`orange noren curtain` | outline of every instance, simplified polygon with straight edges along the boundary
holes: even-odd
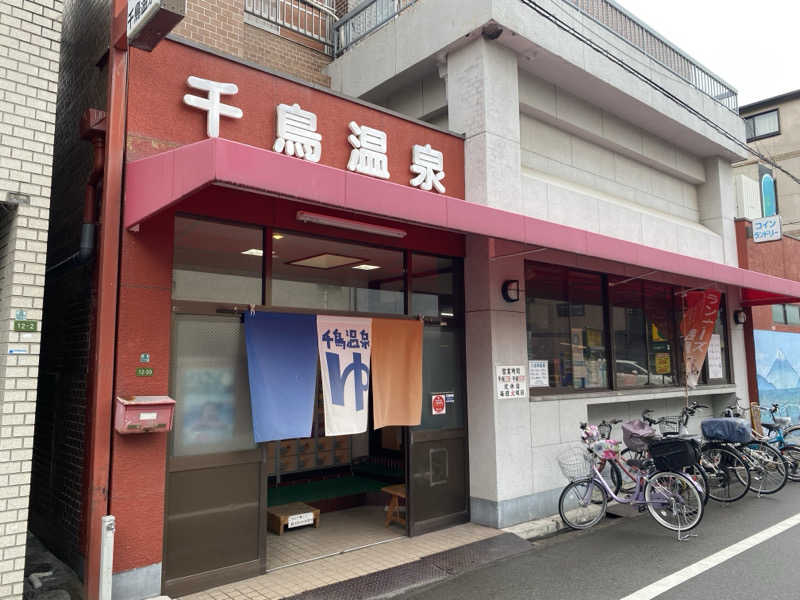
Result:
[[[371,369],[373,393],[373,420],[375,429],[387,426],[411,426],[420,424],[422,404],[422,344],[423,322],[419,321],[374,318],[372,325],[372,340]]]

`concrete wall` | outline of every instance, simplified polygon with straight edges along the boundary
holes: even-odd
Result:
[[[0,366],[0,409],[0,598],[22,598],[34,429],[47,245],[59,56],[63,4],[52,0],[1,0],[0,5],[0,184],[0,317],[0,354],[5,357]],[[14,332],[14,320],[19,318],[36,321],[36,332]],[[9,193],[22,193],[27,198],[17,207],[10,204]]]

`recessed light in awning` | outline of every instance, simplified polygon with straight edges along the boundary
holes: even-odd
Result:
[[[295,266],[300,266],[326,270],[349,265],[352,265],[365,262],[363,258],[346,256],[328,253],[325,253],[297,260],[286,263]]]

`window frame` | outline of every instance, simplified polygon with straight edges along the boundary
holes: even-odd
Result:
[[[744,118],[746,129],[746,142],[752,142],[767,138],[776,136],[781,134],[780,112],[778,106],[752,115],[748,115]],[[755,135],[755,119],[773,112],[776,113],[777,126],[777,130],[761,135]],[[751,137],[747,136],[747,123],[749,122],[753,123],[753,136]]]

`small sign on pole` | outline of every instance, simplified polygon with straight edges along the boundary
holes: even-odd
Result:
[[[754,242],[759,243],[773,241],[779,241],[782,237],[782,223],[780,214],[754,219],[752,222],[752,235]]]

